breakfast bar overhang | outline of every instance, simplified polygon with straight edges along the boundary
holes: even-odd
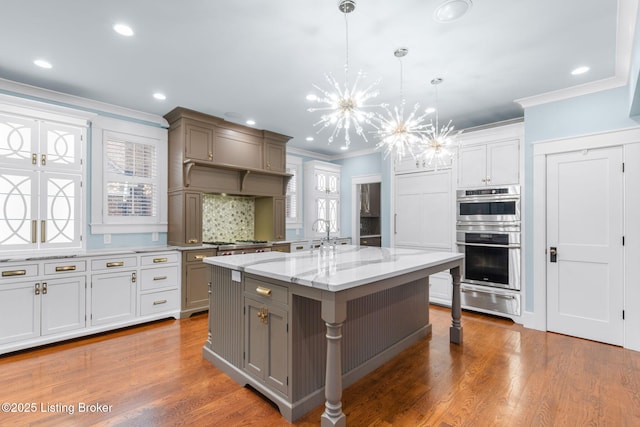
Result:
[[[429,317],[429,275],[446,270],[451,271],[453,291],[450,342],[462,344],[460,277],[463,255],[458,253],[435,252],[413,249],[366,247],[345,245],[322,248],[307,252],[289,253],[274,252],[205,258],[212,267],[210,289],[209,336],[203,350],[204,357],[241,385],[250,385],[275,403],[284,417],[292,422],[324,401],[325,407],[321,422],[323,426],[346,426],[346,417],[342,410],[342,390],[431,332]]]

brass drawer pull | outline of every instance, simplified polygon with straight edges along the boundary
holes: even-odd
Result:
[[[192,244],[194,243],[198,243],[198,240],[196,239],[190,239],[189,238],[188,243]]]
[[[26,270],[14,270],[10,271],[3,271],[2,273],[2,277],[6,277],[19,276],[26,275]]]
[[[157,276],[152,279],[155,281],[162,280],[166,280],[167,278],[167,276]]]
[[[194,260],[202,260],[207,256],[205,255],[195,255],[194,258]]]
[[[302,246],[296,246],[295,250],[296,249],[297,250],[301,250],[305,248]]]
[[[57,266],[55,269],[56,272],[73,271],[77,270],[75,265],[71,265],[69,266]]]
[[[259,295],[266,296],[270,296],[272,295],[272,291],[271,289],[260,286],[259,285],[256,289],[256,291]]]
[[[153,263],[163,263],[168,262],[168,258],[164,257],[165,258],[155,258],[153,259]]]
[[[117,267],[121,267],[124,266],[124,262],[120,261],[121,262],[107,262],[106,265],[107,268]]]
[[[163,300],[157,300],[153,302],[153,305],[159,305],[167,303],[167,300],[165,299]]]

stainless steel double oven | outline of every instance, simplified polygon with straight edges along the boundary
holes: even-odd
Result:
[[[495,314],[521,315],[521,238],[520,189],[518,185],[506,187],[457,190],[457,201],[456,243],[460,252],[465,254],[465,258],[461,281],[462,307]]]

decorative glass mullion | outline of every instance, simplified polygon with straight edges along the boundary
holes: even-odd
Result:
[[[70,174],[46,173],[41,176],[40,205],[40,244],[42,248],[65,247],[79,247],[81,243],[81,233],[80,229],[81,221],[79,215],[81,211],[81,180],[78,175]]]
[[[60,124],[51,122],[41,122],[40,127],[40,147],[38,157],[39,165],[47,170],[73,171],[79,171],[82,169],[81,150],[84,137],[84,131],[80,128]]]
[[[335,199],[329,199],[329,218],[328,218],[330,226],[330,233],[337,233],[339,230],[339,200]]]
[[[30,169],[36,167],[39,153],[38,138],[38,120],[0,114],[0,164],[13,168],[21,168]]]
[[[0,177],[0,250],[30,249],[37,248],[39,239],[38,228],[38,173],[34,171],[14,170],[4,170]]]

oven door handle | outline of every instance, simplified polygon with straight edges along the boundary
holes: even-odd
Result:
[[[509,299],[513,300],[517,299],[516,296],[498,293],[493,292],[489,291],[481,290],[474,288],[462,288],[461,286],[461,292],[464,293],[468,293],[475,292],[487,294],[496,296],[497,297],[501,297],[505,299]]]
[[[461,242],[457,241],[456,244],[462,246],[486,247],[502,248],[511,249],[517,249],[521,248],[521,245],[505,245],[493,244],[471,243]]]

